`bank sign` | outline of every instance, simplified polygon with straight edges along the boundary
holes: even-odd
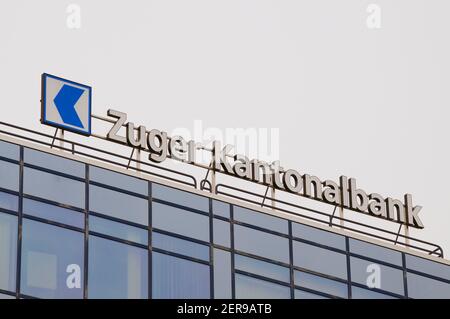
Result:
[[[212,168],[216,171],[316,200],[417,228],[424,227],[418,215],[423,207],[413,204],[411,194],[405,194],[402,200],[383,196],[377,193],[369,193],[357,187],[356,179],[340,176],[339,181],[327,180],[322,180],[315,176],[307,174],[302,174],[293,169],[284,170],[276,163],[269,163],[255,159],[250,159],[243,155],[230,154],[232,148],[229,144],[223,147],[217,142],[213,142]],[[91,131],[91,88],[84,85],[48,75],[43,75],[42,123],[51,125],[78,133],[90,135]],[[127,120],[127,114],[119,111],[110,109],[107,116],[115,120],[107,135],[108,140],[148,152],[150,161],[160,163],[169,158],[190,164],[196,164],[196,152],[204,147],[192,140],[187,141],[181,136],[168,136],[167,132],[154,129],[149,130],[143,125],[138,126]],[[126,134],[121,135],[119,131],[124,126]]]

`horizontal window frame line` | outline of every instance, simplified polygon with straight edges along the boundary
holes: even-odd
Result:
[[[140,244],[135,242],[129,241],[112,236],[104,234],[94,231],[89,230],[88,234],[89,236],[93,236],[112,241],[127,245],[132,246],[146,250],[147,252],[149,251],[148,246],[149,245],[144,244]]]
[[[230,253],[234,251],[229,247],[223,246],[219,244],[215,244],[215,243],[211,245],[213,247],[211,248],[223,250],[228,252]]]
[[[15,298],[16,298],[16,292],[8,291],[9,290],[0,289],[0,294],[2,294],[12,296]]]
[[[129,221],[119,218],[103,214],[104,213],[99,213],[95,211],[89,210],[89,211],[88,215],[104,219],[114,222],[115,222],[129,226],[135,227],[138,228],[145,230],[148,230],[148,225],[141,224]]]
[[[0,161],[3,161],[12,163],[16,164],[20,164],[20,159],[19,160],[16,160],[2,156],[0,154]],[[12,144],[15,145],[19,145],[17,144]],[[20,149],[19,148],[19,153],[20,153]],[[20,156],[19,154],[19,159],[20,157]]]
[[[23,219],[26,219],[38,222],[45,224],[50,225],[57,227],[74,231],[84,233],[84,229],[69,225],[57,222],[50,220],[45,219],[31,215],[30,215],[23,213],[22,215]]]
[[[40,300],[41,298],[33,296],[20,293],[19,296],[19,298],[28,299]],[[83,299],[82,297],[81,299]]]
[[[282,262],[265,257],[260,256],[249,253],[239,250],[234,249],[233,251],[234,253],[242,256],[247,257],[261,261],[263,261],[276,265],[284,267],[289,269],[290,265],[287,263]]]
[[[295,271],[297,271],[305,273],[319,277],[326,279],[332,280],[338,282],[348,285],[349,284],[349,280],[348,279],[344,279],[321,273],[311,270],[297,266],[293,265],[294,275],[294,284],[295,282]]]
[[[84,177],[79,177],[72,175],[53,170],[35,165],[34,164],[24,163],[24,168],[28,168],[36,170],[54,175],[55,175],[69,179],[71,179],[79,182],[86,183],[86,178]],[[86,165],[85,163],[82,164]],[[24,172],[25,174],[25,169]]]
[[[342,300],[349,299],[348,296],[345,298],[322,292],[305,287],[297,286],[299,285],[294,285],[294,300],[295,298],[295,290],[300,290],[309,293],[321,296],[327,298],[334,299],[338,299]],[[297,299],[298,300],[303,300],[301,299]]]
[[[24,193],[22,196],[24,199],[28,199],[36,201],[58,207],[75,211],[81,213],[85,214],[85,209],[70,205],[61,203],[51,200],[40,197],[35,196]]]
[[[244,227],[250,228],[254,230],[256,230],[273,235],[280,237],[286,238],[287,239],[291,239],[289,235],[288,234],[284,234],[276,231],[271,230],[258,226],[257,226],[243,222],[242,222],[235,220],[233,221],[234,225],[238,225]]]
[[[130,191],[124,189],[109,185],[101,183],[95,181],[89,180],[88,183],[90,187],[90,185],[103,188],[132,196],[148,200],[149,199],[149,195],[144,195]]]
[[[173,257],[174,257],[190,261],[195,262],[206,265],[211,267],[212,263],[209,261],[207,261],[193,257],[192,257],[169,251],[158,248],[152,246],[151,248],[151,252],[154,252],[159,253]],[[152,255],[152,261],[154,257]]]
[[[312,246],[313,246],[340,253],[345,255],[347,254],[347,250],[345,248],[344,250],[329,246],[325,245],[319,243],[304,239],[296,237],[293,236],[292,239],[293,243],[295,242],[299,242],[311,245]],[[344,240],[347,236],[342,235],[344,238]]]
[[[396,265],[380,260],[365,256],[349,252],[349,257],[357,258],[360,259],[368,261],[374,263],[378,264],[392,268],[393,268],[404,271],[403,270],[403,266]],[[351,263],[351,258],[350,261]]]
[[[20,192],[18,191],[13,191],[15,190],[0,187],[0,192],[6,193],[11,195],[20,196]],[[19,178],[20,180],[20,175]]]
[[[226,217],[224,217],[220,215],[215,215],[213,212],[212,215],[213,219],[216,219],[228,222],[231,222],[231,219]]]
[[[237,270],[235,266],[234,272],[237,274],[243,275],[248,277],[252,277],[253,278],[258,279],[276,284],[289,288],[289,295],[290,293],[290,289],[291,287],[290,282],[285,282],[275,279],[267,277],[257,274],[245,271],[238,269]]]
[[[157,203],[162,204],[168,206],[174,207],[179,209],[184,210],[202,215],[209,217],[211,213],[192,208],[178,204],[171,202],[170,202],[153,197],[152,198],[152,203]]]
[[[450,280],[444,278],[438,277],[437,277],[434,275],[423,273],[419,271],[405,267],[406,273],[410,273],[431,279],[448,284],[450,285]]]
[[[0,213],[8,214],[9,215],[18,216],[18,212],[16,211],[3,208],[0,208]]]
[[[210,242],[197,239],[193,238],[183,235],[175,233],[160,229],[160,228],[153,227],[152,230],[153,231],[160,234],[168,236],[173,237],[184,240],[203,245],[208,246],[210,246]]]
[[[407,297],[403,295],[401,295],[384,290],[376,288],[369,288],[365,285],[355,282],[350,282],[350,286],[355,286],[359,288],[365,289],[369,291],[371,291],[382,294],[391,296],[392,297],[402,299],[407,299]]]

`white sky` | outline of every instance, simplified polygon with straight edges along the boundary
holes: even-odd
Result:
[[[335,180],[342,174],[357,178],[359,186],[367,191],[400,198],[407,192],[413,194],[413,202],[424,207],[420,215],[425,226],[425,230],[414,232],[415,236],[442,245],[446,254],[450,253],[450,210],[448,181],[450,177],[449,124],[450,47],[448,38],[450,1],[392,0],[387,1],[327,0],[292,1],[240,0],[213,1],[209,0],[119,1],[11,1],[3,0],[0,4],[0,81],[3,121],[51,132],[39,124],[40,74],[46,72],[93,86],[93,113],[104,115],[109,107],[126,111],[133,122],[168,131],[181,127],[192,128],[195,120],[202,120],[203,126],[224,129],[228,127],[280,128],[280,159],[283,166]],[[374,30],[366,27],[367,7],[370,2],[381,6],[381,28]],[[68,29],[66,8],[72,2],[81,7],[81,29]]]

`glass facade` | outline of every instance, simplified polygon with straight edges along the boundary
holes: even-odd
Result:
[[[344,298],[450,298],[450,266],[391,249],[223,202],[97,167],[0,141],[0,298],[180,298],[280,298],[313,299]]]

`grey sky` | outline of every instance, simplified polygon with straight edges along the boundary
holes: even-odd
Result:
[[[191,128],[194,120],[199,119],[208,127],[274,127],[280,129],[280,158],[284,166],[335,180],[342,174],[357,178],[359,186],[368,191],[399,198],[406,192],[413,194],[413,202],[423,206],[421,217],[426,230],[414,232],[415,236],[442,245],[447,255],[450,250],[449,226],[450,218],[449,188],[446,182],[450,179],[448,139],[450,131],[449,118],[450,48],[448,37],[450,2],[417,0],[361,1],[352,0],[268,1],[263,0],[191,1],[4,1],[0,5],[0,82],[3,114],[1,120],[51,132],[39,124],[40,73],[47,72],[93,86],[93,113],[104,114],[109,107],[126,111],[135,122],[170,131],[178,127]],[[381,29],[371,30],[366,25],[368,3],[378,3],[382,10]],[[71,2],[81,6],[81,29],[68,29],[66,8]]]

